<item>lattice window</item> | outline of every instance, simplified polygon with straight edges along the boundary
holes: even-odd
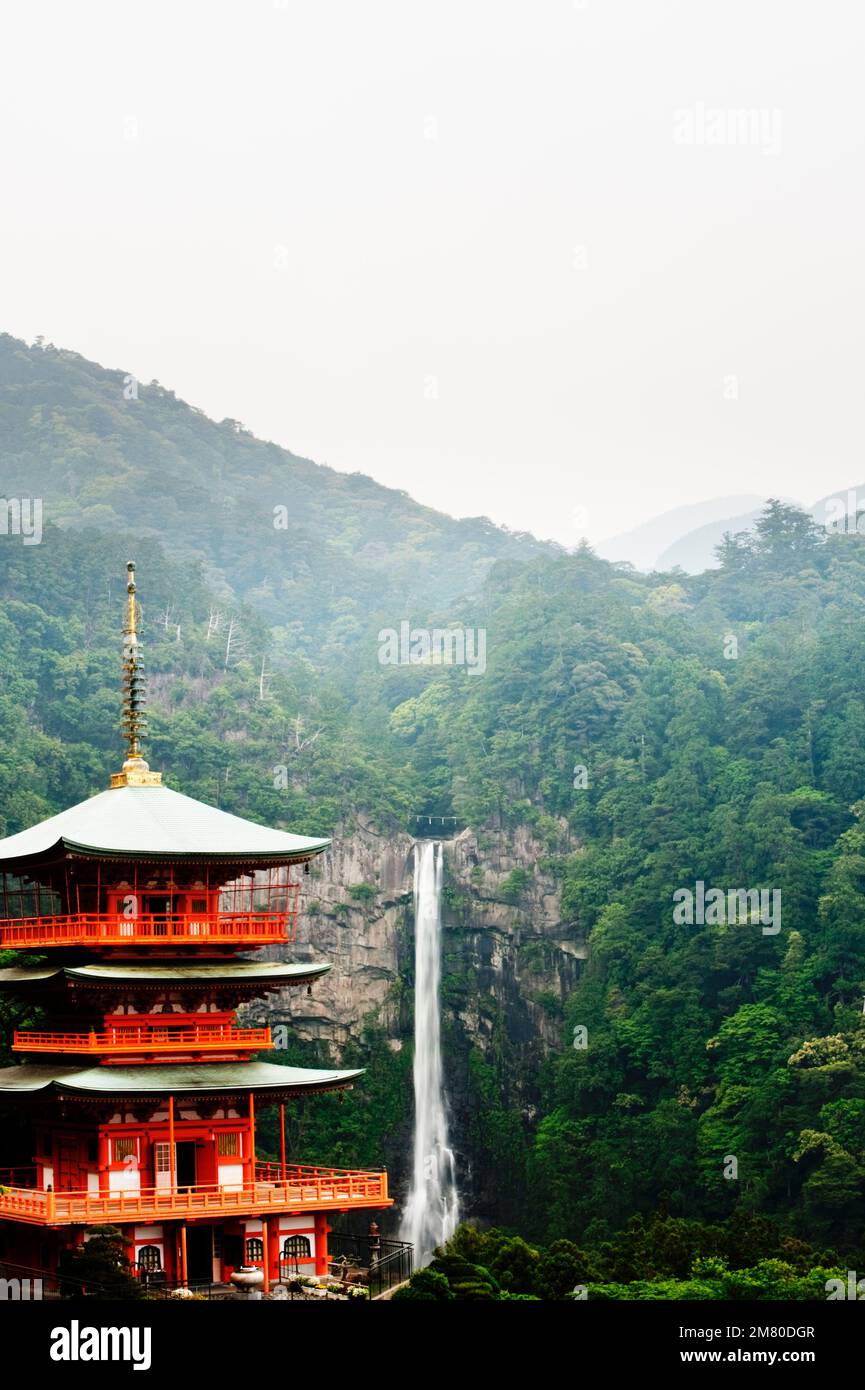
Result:
[[[230,1133],[219,1133],[217,1137],[217,1155],[224,1157],[235,1157],[240,1156],[241,1151],[240,1146],[240,1134],[236,1132]]]
[[[257,1262],[262,1262],[264,1257],[264,1246],[262,1237],[249,1237],[246,1241],[246,1252],[245,1259],[247,1264],[253,1264]]]
[[[137,1155],[137,1141],[135,1137],[131,1136],[118,1136],[113,1139],[112,1146],[113,1158],[114,1162],[121,1162],[127,1159],[128,1157]]]
[[[283,1246],[283,1258],[288,1259],[296,1259],[307,1258],[311,1256],[311,1244],[308,1237],[300,1235],[293,1235],[285,1238]]]
[[[170,1145],[166,1142],[158,1142],[154,1144],[154,1165],[156,1173],[171,1173]]]

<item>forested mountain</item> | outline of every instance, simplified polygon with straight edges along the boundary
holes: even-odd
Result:
[[[160,388],[124,403],[121,378],[65,353],[28,349],[8,338],[0,342],[4,495],[43,495],[49,524],[39,545],[0,535],[0,809],[8,833],[100,788],[117,757],[117,632],[125,558],[137,558],[152,712],[148,752],[172,784],[232,811],[311,833],[344,833],[362,816],[386,839],[419,810],[454,816],[483,835],[528,827],[544,854],[511,877],[508,900],[518,908],[537,870],[559,881],[564,923],[587,943],[587,958],[574,988],[542,1002],[558,1039],[538,1075],[520,1076],[521,1041],[498,1032],[474,1072],[477,1126],[458,1140],[474,1162],[508,1174],[496,1220],[547,1246],[562,1238],[598,1252],[634,1218],[657,1210],[698,1224],[767,1217],[775,1234],[762,1251],[777,1256],[780,1239],[848,1252],[861,1247],[865,1164],[865,638],[865,538],[824,533],[798,510],[770,502],[754,535],[724,541],[717,571],[645,576],[582,550],[570,555],[480,523],[453,523],[363,479],[346,479],[197,415]],[[455,666],[379,664],[377,626],[405,619],[486,630],[486,673]],[[770,935],[758,923],[677,925],[673,893],[696,884],[781,892],[780,930]],[[391,1094],[355,1092],[339,1113],[340,1162],[399,1123],[398,1080]],[[327,1160],[334,1107],[321,1106],[317,1158]],[[287,503],[295,530],[280,534],[261,516]],[[593,1265],[607,1281],[626,1277],[607,1249]],[[231,497],[227,515],[213,516],[213,498]]]
[[[305,651],[316,665],[341,659],[370,624],[413,617],[421,623],[478,585],[495,559],[549,553],[557,547],[504,531],[484,518],[456,521],[360,474],[344,475],[254,437],[236,420],[213,421],[157,383],[138,383],[121,370],[107,370],[70,351],[27,344],[0,334],[0,438],[5,496],[41,497],[46,520],[64,526],[133,530],[136,535],[157,538],[167,550],[200,560],[216,592],[254,603],[270,622],[287,628],[293,648]]]

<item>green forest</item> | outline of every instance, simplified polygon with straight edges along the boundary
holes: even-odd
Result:
[[[804,513],[769,498],[755,534],[726,537],[715,570],[648,574],[501,530],[485,520],[454,522],[360,476],[344,477],[254,439],[234,420],[215,424],[154,383],[125,402],[122,377],[68,353],[0,337],[0,427],[5,495],[44,498],[45,528],[38,546],[0,534],[0,832],[8,835],[103,788],[119,752],[119,629],[126,559],[137,560],[150,711],[146,753],[171,786],[240,815],[310,834],[344,835],[362,815],[384,834],[405,830],[415,812],[453,816],[480,832],[530,826],[561,889],[563,918],[586,940],[587,960],[569,997],[550,1001],[560,1037],[534,1081],[538,1102],[530,1116],[508,1103],[520,1046],[507,1036],[470,1066],[477,1117],[471,1145],[503,1179],[495,1230],[465,1228],[405,1292],[417,1298],[564,1298],[582,1284],[597,1298],[825,1298],[825,1282],[864,1251],[865,1134],[865,538],[819,531]],[[360,1059],[371,1071],[343,1106],[327,1097],[303,1115],[303,1142],[320,1162],[379,1163],[404,1116],[408,1059],[391,1054],[374,1017]],[[402,621],[486,630],[486,674],[431,663],[389,667],[378,663],[378,631]],[[673,894],[696,884],[779,894],[780,929],[768,933],[758,920],[677,924]],[[526,885],[518,873],[508,889],[517,904]],[[288,527],[275,527],[274,508],[286,505]],[[284,1060],[310,1056],[299,1042]],[[4,1036],[17,1021],[5,1004]]]

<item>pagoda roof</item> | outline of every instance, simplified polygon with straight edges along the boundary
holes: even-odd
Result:
[[[12,872],[25,861],[48,858],[66,851],[92,857],[182,860],[288,863],[308,859],[327,849],[331,839],[306,837],[270,828],[231,814],[161,785],[124,785],[108,789],[32,827],[0,840],[0,868]]]
[[[298,1095],[344,1088],[363,1075],[363,1069],[343,1071],[308,1069],[255,1061],[235,1063],[183,1063],[172,1065],[89,1067],[24,1064],[0,1069],[0,1093],[43,1093],[79,1094],[97,1097],[131,1096],[196,1095],[257,1092]]]
[[[74,982],[96,985],[124,983],[161,985],[175,980],[180,983],[193,982],[287,985],[315,980],[331,970],[331,964],[318,962],[302,963],[227,961],[223,963],[208,963],[116,964],[48,965],[0,968],[0,987],[43,983],[64,977]]]

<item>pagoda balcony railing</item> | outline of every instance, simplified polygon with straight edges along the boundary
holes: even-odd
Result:
[[[266,1164],[256,1166],[256,1181],[221,1187],[215,1184],[126,1190],[110,1193],[87,1191],[50,1191],[23,1186],[0,1185],[0,1219],[47,1226],[149,1219],[186,1218],[284,1212],[293,1214],[321,1210],[381,1209],[392,1205],[386,1172],[321,1168],[290,1165]]]
[[[271,944],[292,940],[297,913],[296,906],[288,910],[273,912],[225,912],[189,915],[179,914],[142,915],[130,917],[115,913],[83,913],[0,920],[0,948],[105,945],[165,944],[199,946],[205,942],[234,942],[248,944]]]
[[[12,1051],[30,1053],[41,1052],[104,1055],[138,1054],[144,1051],[157,1054],[191,1050],[201,1052],[269,1049],[274,1046],[270,1027],[246,1028],[224,1025],[202,1025],[181,1027],[119,1026],[103,1032],[76,1033],[43,1032],[32,1030],[15,1030]]]

